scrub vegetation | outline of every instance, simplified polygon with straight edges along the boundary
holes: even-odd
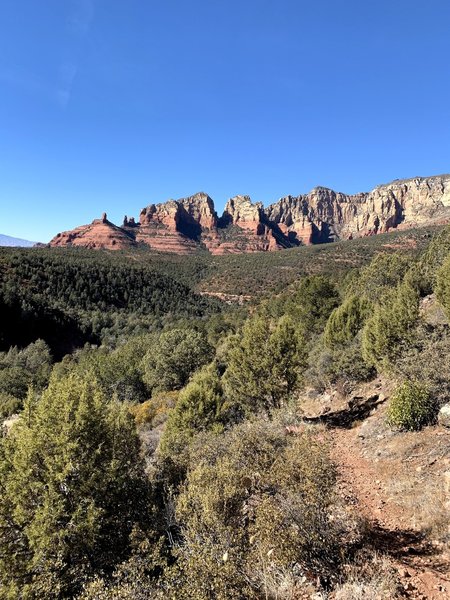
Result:
[[[450,328],[450,229],[438,228],[272,253],[226,257],[204,256],[173,257],[138,251],[133,260],[125,253],[39,249],[0,251],[0,416],[5,422],[0,440],[0,600],[70,599],[96,600],[165,598],[203,600],[322,598],[400,597],[388,558],[372,554],[372,541],[365,525],[348,517],[336,482],[338,476],[323,423],[307,426],[301,419],[306,396],[342,390],[347,394],[382,377],[393,383],[385,423],[395,436],[435,424],[440,407],[450,400]]]

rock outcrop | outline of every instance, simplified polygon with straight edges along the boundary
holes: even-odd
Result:
[[[218,220],[213,201],[206,193],[201,192],[192,196],[178,200],[178,202],[193,221],[200,229],[197,233],[200,234],[202,231],[213,230],[217,227]]]
[[[218,247],[209,250],[217,254],[245,252],[268,251],[276,250],[292,246],[277,226],[267,220],[262,203],[252,203],[250,196],[238,195],[228,200],[222,216],[219,220],[220,243]]]
[[[106,213],[103,213],[102,218],[94,220],[91,224],[78,227],[76,229],[59,233],[51,240],[50,246],[59,247],[75,246],[80,247],[100,249],[125,249],[136,246],[136,241],[128,232],[108,221]]]
[[[438,423],[443,426],[449,428],[450,428],[450,404],[444,404],[440,409],[438,415]]]
[[[172,200],[162,204],[152,204],[141,210],[138,224],[126,230],[134,236],[137,242],[143,243],[156,250],[161,251],[174,252],[180,254],[187,254],[195,251],[198,246],[198,238],[200,230],[200,226],[178,201]]]
[[[377,186],[372,192],[353,195],[347,195],[322,187],[315,188],[308,194],[295,197],[289,196],[268,207],[265,211],[268,220],[277,224],[284,233],[289,236],[291,242],[310,243],[317,243],[383,233],[395,228],[413,227],[450,219],[450,174],[426,178],[417,178],[406,180],[397,180],[389,184]]]
[[[262,233],[264,228],[262,221],[264,214],[263,206],[260,202],[253,204],[249,196],[239,195],[229,199],[225,207],[222,222],[225,227],[230,224],[240,227],[241,229],[248,230],[258,235]]]
[[[319,186],[306,195],[284,197],[265,209],[261,203],[253,203],[249,196],[235,196],[227,202],[223,215],[219,218],[215,210],[213,200],[203,192],[188,197],[159,204],[151,204],[142,210],[138,222],[132,217],[125,216],[122,227],[117,227],[108,221],[106,214],[91,224],[58,235],[50,242],[50,246],[83,246],[91,248],[124,249],[141,243],[159,251],[187,254],[203,249],[215,254],[266,251],[384,233],[396,228],[406,228],[450,221],[450,174],[432,177],[401,180],[377,187],[370,192],[348,195]]]

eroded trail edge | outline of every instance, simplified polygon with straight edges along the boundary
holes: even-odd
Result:
[[[438,483],[449,463],[450,432],[433,427],[421,434],[392,435],[386,432],[382,424],[382,415],[377,414],[352,429],[331,428],[328,432],[332,457],[337,466],[339,492],[349,510],[357,512],[367,522],[367,539],[373,549],[390,557],[398,571],[403,595],[407,598],[440,600],[450,598],[450,559],[448,548],[425,532],[426,494],[434,495],[427,510],[436,511],[433,501],[439,507],[441,488]],[[422,437],[415,439],[416,453],[411,453],[410,448],[414,435]],[[427,473],[427,484],[422,486],[425,469]],[[421,511],[414,505],[414,496],[418,504],[422,503]],[[429,517],[438,519],[441,515],[433,515]],[[404,493],[409,487],[409,494]]]

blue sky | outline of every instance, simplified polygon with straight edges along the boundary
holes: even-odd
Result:
[[[159,0],[0,0],[0,233],[47,242],[56,232],[89,222],[106,210],[110,219],[120,224],[123,214],[138,216],[141,207],[205,190],[213,197],[219,212],[228,198],[240,192],[267,204],[285,195],[305,193],[318,184],[351,193],[369,190],[378,184],[399,178],[450,172],[450,3],[446,0],[345,0]]]

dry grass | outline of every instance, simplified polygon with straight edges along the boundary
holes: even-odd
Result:
[[[337,587],[333,595],[334,600],[392,600],[400,597],[399,592],[399,582],[397,572],[392,563],[387,557],[376,555],[361,556],[348,570],[346,582]]]
[[[428,427],[421,432],[390,434],[383,438],[382,451],[377,451],[375,446],[380,445],[380,439],[375,443],[367,443],[364,454],[368,458],[372,457],[378,479],[382,481],[385,496],[392,503],[400,508],[405,523],[413,529],[426,533],[429,538],[449,543],[448,523],[450,522],[450,432],[434,427]]]
[[[267,568],[256,569],[252,574],[253,584],[260,582],[256,585],[261,590],[262,596],[265,600],[305,600],[313,598],[317,599],[322,597],[313,582],[308,581],[306,577],[296,575],[291,571],[271,567]]]
[[[449,529],[450,513],[448,483],[447,472],[429,475],[414,470],[411,474],[403,471],[403,476],[391,477],[386,488],[387,493],[391,494],[409,517],[412,529],[425,533],[429,539],[443,542],[450,543]],[[422,470],[421,466],[417,467]]]

